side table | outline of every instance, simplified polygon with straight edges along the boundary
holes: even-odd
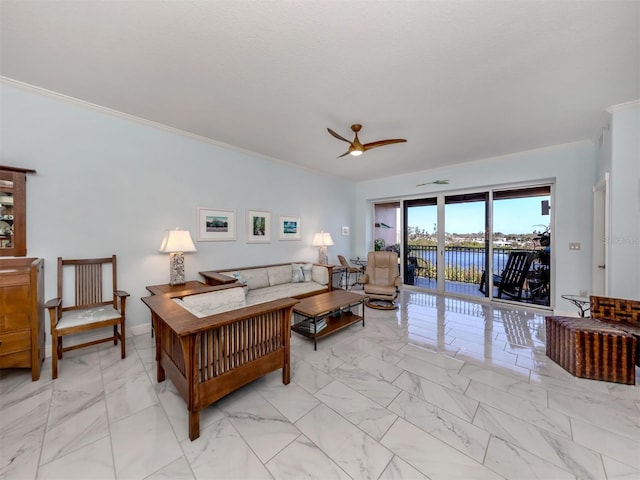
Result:
[[[163,284],[159,285],[148,286],[144,287],[153,295],[159,295],[171,293],[175,293],[182,292],[186,290],[194,290],[199,289],[207,285],[203,283],[198,281],[188,281],[184,284],[178,285]]]
[[[332,289],[346,289],[346,282],[343,288],[344,277],[347,271],[347,267],[340,265],[332,265],[332,282],[331,280]],[[336,284],[336,276],[338,281]]]
[[[585,313],[590,310],[590,298],[588,297],[577,295],[570,295],[566,294],[560,296],[564,299],[567,300],[577,306],[579,310],[579,316],[584,319]]]

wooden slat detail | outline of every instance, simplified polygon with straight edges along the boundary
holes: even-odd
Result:
[[[200,382],[204,382],[279,350],[283,347],[283,327],[284,323],[283,312],[270,312],[232,324],[223,325],[204,332],[203,331],[199,345],[200,351],[197,356],[200,362],[198,368]],[[183,366],[177,365],[180,370]]]
[[[75,265],[76,284],[75,285],[75,306],[81,306],[98,304],[102,302],[103,289],[102,284],[102,264],[81,264]]]

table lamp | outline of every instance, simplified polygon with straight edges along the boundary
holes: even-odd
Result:
[[[184,267],[184,252],[193,252],[197,251],[192,239],[189,231],[176,229],[172,230],[165,230],[165,231],[159,251],[163,253],[170,253],[170,285],[181,285],[185,284]]]
[[[334,243],[331,237],[330,233],[321,231],[321,232],[315,234],[312,242],[312,246],[319,246],[319,264],[328,264],[327,246],[333,246]]]

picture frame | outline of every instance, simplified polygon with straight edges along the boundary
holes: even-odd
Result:
[[[246,243],[271,243],[271,215],[270,211],[252,210],[247,209],[246,212]]]
[[[341,232],[342,236],[349,236],[350,234],[350,230],[349,226],[342,226]]]
[[[197,207],[197,233],[196,237],[197,241],[236,241],[236,210],[224,210],[201,207]]]
[[[301,240],[301,224],[300,217],[288,216],[280,216],[278,226],[279,224],[279,240]]]

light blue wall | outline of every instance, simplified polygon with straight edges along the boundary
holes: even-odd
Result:
[[[477,191],[479,187],[517,184],[523,182],[551,181],[555,183],[553,231],[555,246],[554,259],[555,263],[556,307],[558,311],[574,314],[572,307],[559,299],[559,295],[566,293],[577,293],[581,290],[591,290],[592,190],[594,178],[594,144],[589,141],[541,149],[471,162],[443,169],[431,170],[366,182],[358,183],[356,203],[356,229],[359,242],[354,247],[354,253],[361,255],[372,246],[371,219],[371,201],[382,199],[416,198],[422,196],[432,196],[441,192],[460,193],[467,191]],[[429,185],[417,189],[416,184],[432,181],[438,179],[450,179],[450,185]],[[581,242],[581,251],[569,251],[569,242]]]
[[[612,114],[611,166],[610,211],[610,234],[608,238],[609,256],[609,263],[607,271],[609,276],[609,295],[617,298],[640,299],[640,102],[635,102],[634,106],[615,108]]]
[[[441,192],[460,193],[478,188],[538,181],[554,181],[554,209],[556,312],[574,314],[572,307],[559,299],[559,295],[591,289],[592,189],[603,155],[597,159],[593,142],[586,141],[476,161],[437,170],[431,170],[355,184],[203,141],[40,93],[0,84],[0,164],[37,169],[37,174],[28,177],[28,255],[45,258],[45,297],[55,295],[55,257],[119,255],[119,285],[133,295],[128,308],[128,325],[139,330],[149,327],[149,314],[139,298],[147,294],[144,286],[168,282],[168,256],[157,252],[164,229],[179,226],[195,234],[197,206],[236,210],[238,223],[237,242],[197,242],[198,253],[186,254],[187,279],[198,279],[197,271],[240,266],[317,259],[317,249],[310,244],[313,233],[320,230],[330,231],[337,245],[329,248],[330,261],[337,263],[336,254],[365,256],[372,245],[372,201],[424,196]],[[637,149],[630,144],[638,141],[637,114],[614,116],[612,141],[619,144],[612,161],[619,180],[630,167],[632,176],[622,194],[631,197],[616,225],[639,212]],[[245,209],[269,210],[272,214],[272,243],[266,244],[245,243]],[[279,214],[302,217],[302,241],[278,241],[276,229]],[[639,263],[637,243],[632,270],[622,269],[618,284],[632,285],[637,293]],[[640,230],[637,219],[629,231],[613,229],[612,234],[638,240]],[[416,184],[442,178],[450,179],[450,185],[415,188]],[[581,251],[568,251],[569,242],[581,242]],[[351,227],[351,237],[340,235],[342,225]],[[611,268],[622,268],[624,258]]]
[[[28,255],[45,258],[45,298],[55,297],[57,256],[76,258],[118,255],[119,287],[132,294],[127,314],[129,327],[149,327],[149,312],[139,299],[147,294],[145,286],[168,282],[169,256],[157,252],[164,229],[178,226],[191,231],[195,241],[196,211],[198,206],[237,211],[237,242],[197,242],[197,253],[185,254],[187,279],[199,279],[198,271],[301,260],[317,261],[317,248],[311,246],[313,233],[322,230],[330,232],[337,245],[329,247],[330,261],[337,263],[336,254],[349,252],[349,237],[340,236],[341,227],[350,225],[353,188],[346,182],[211,144],[53,97],[0,84],[1,125],[0,142],[0,164],[35,169],[38,173],[27,177]],[[268,210],[272,215],[272,242],[268,244],[246,244],[245,239],[245,209]],[[279,241],[276,229],[278,215],[300,216],[303,238],[299,241]]]

